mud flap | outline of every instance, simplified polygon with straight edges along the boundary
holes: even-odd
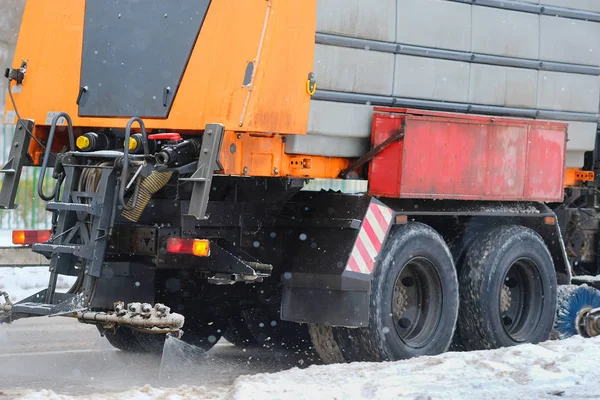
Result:
[[[361,327],[369,323],[369,304],[372,274],[381,251],[393,224],[394,211],[373,197],[364,213],[361,225],[354,237],[354,244],[350,252],[345,257],[345,264],[341,263],[337,274],[322,274],[317,271],[305,272],[288,272],[283,275],[283,284],[284,288],[281,315],[282,320],[309,323],[319,323],[334,326]]]

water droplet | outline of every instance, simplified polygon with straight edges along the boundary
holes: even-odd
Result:
[[[305,241],[307,239],[307,235],[303,233],[299,235],[299,239],[302,241]]]
[[[264,328],[265,324],[261,322],[260,324],[259,322],[259,327],[262,328]]]
[[[207,340],[212,344],[216,343],[217,339],[215,336],[211,335],[209,336],[208,336]]]
[[[271,326],[274,327],[278,324],[277,323],[276,321],[271,321]]]
[[[388,327],[384,327],[382,330],[383,333],[385,334],[389,333],[390,329]]]
[[[136,287],[139,287],[141,285],[139,281],[136,281],[135,284]]]
[[[257,248],[260,247],[260,242],[256,241],[253,242],[253,247]]]
[[[271,231],[270,236],[272,239],[276,238],[276,236],[277,236],[275,232],[272,232]]]

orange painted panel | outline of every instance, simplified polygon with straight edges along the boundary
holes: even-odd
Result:
[[[226,132],[220,154],[219,160],[224,168],[223,173],[228,175],[278,177],[287,176],[297,178],[334,178],[349,165],[349,160],[344,158],[312,156],[285,155],[283,137],[279,135],[263,135],[259,136],[247,133],[233,132]]]
[[[305,89],[306,80],[313,67],[316,14],[316,1],[260,0],[213,0],[183,78],[168,119],[147,119],[147,127],[183,131],[198,131],[210,123],[222,123],[228,130],[306,134],[310,98]],[[13,67],[18,67],[22,59],[28,59],[28,68],[22,92],[14,94],[22,117],[35,120],[38,125],[45,125],[48,112],[64,111],[71,115],[75,126],[123,128],[127,121],[123,118],[78,118],[76,101],[79,90],[84,20],[85,0],[29,0],[26,5]],[[242,86],[247,64],[258,57],[256,78],[249,98],[249,89]],[[248,105],[242,126],[240,122],[247,99]],[[148,52],[154,52],[160,58],[160,49],[149,48]],[[269,20],[264,31],[267,14]],[[260,51],[261,37],[263,45]]]

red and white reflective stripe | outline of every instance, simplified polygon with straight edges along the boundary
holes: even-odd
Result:
[[[382,248],[388,230],[391,225],[393,216],[392,210],[385,206],[372,202],[369,207],[363,222],[346,268],[346,270],[367,274],[372,272],[375,264],[375,260]]]

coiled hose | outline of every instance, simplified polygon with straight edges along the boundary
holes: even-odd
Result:
[[[132,208],[129,210],[125,209],[122,213],[122,216],[132,222],[138,222],[143,212],[147,206],[153,195],[159,191],[168,184],[173,175],[173,172],[157,172],[155,171],[142,181],[140,185],[137,202],[133,208],[134,199],[130,198],[128,202],[128,208]]]

